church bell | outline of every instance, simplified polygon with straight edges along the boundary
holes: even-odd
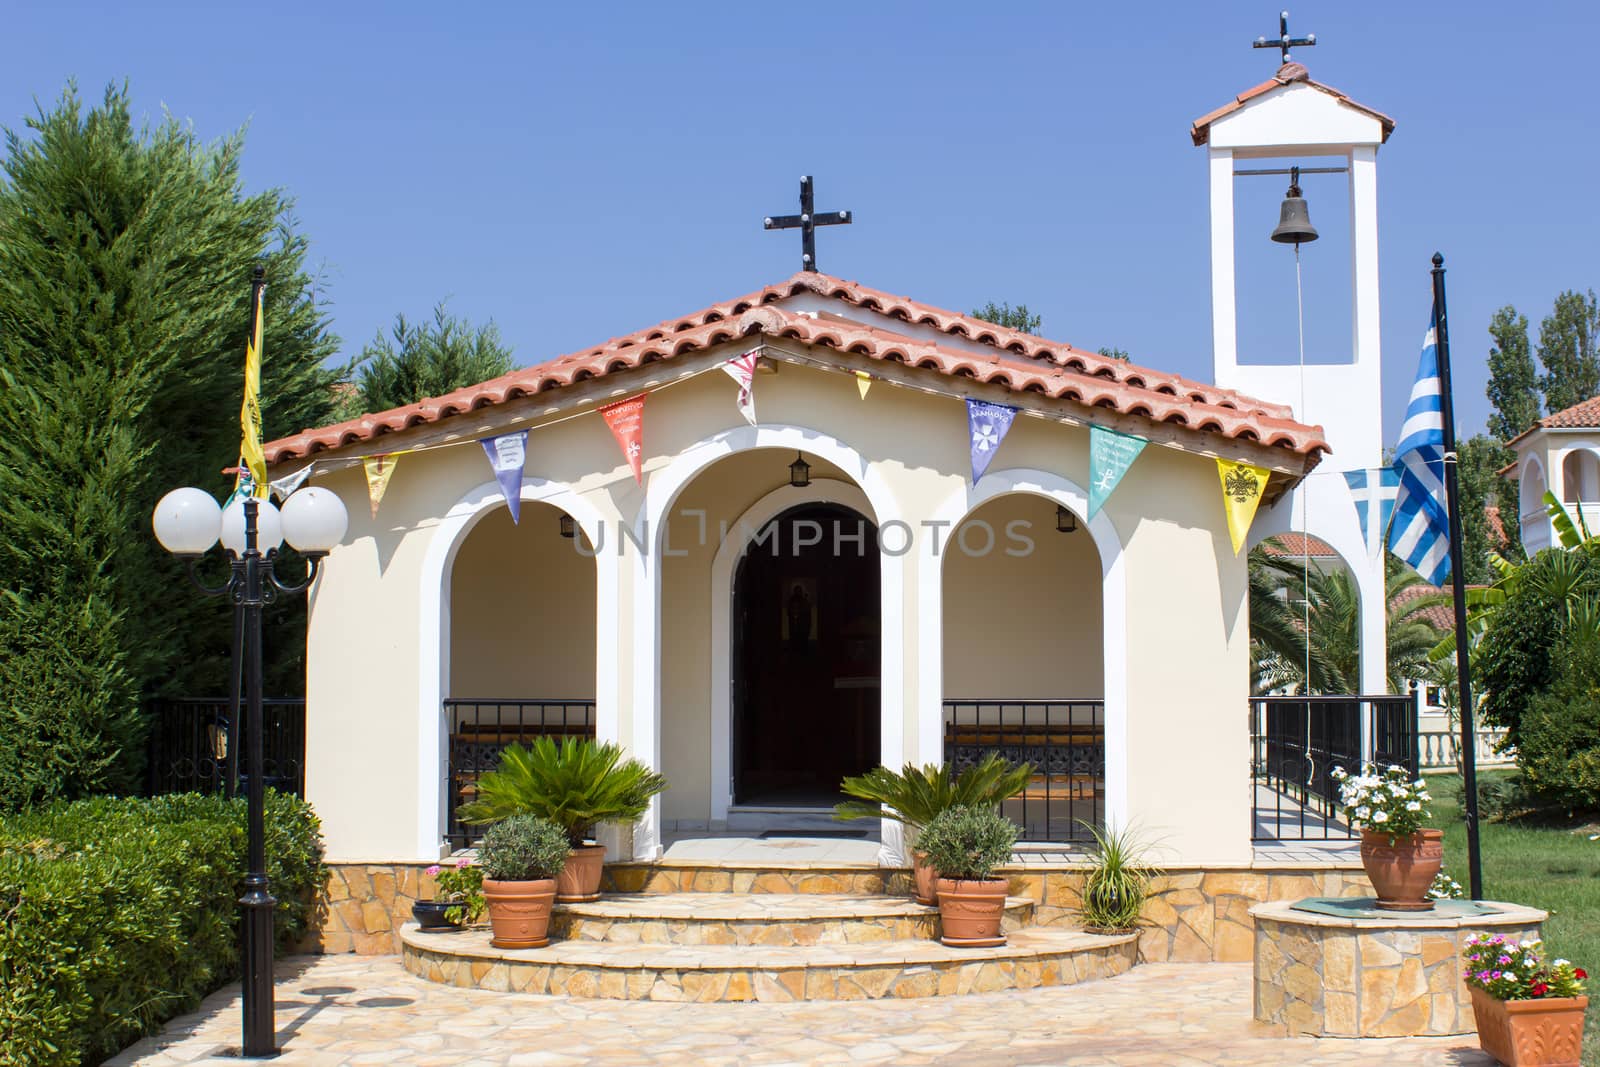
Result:
[[[1291,182],[1280,208],[1280,222],[1271,235],[1271,240],[1278,243],[1289,243],[1297,245],[1317,240],[1319,235],[1310,222],[1307,201],[1303,198],[1298,183],[1298,167],[1291,170]]]

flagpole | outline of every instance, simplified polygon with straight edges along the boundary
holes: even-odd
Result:
[[[1455,624],[1458,699],[1460,706],[1460,736],[1468,849],[1469,894],[1472,900],[1483,899],[1476,779],[1476,752],[1462,555],[1462,538],[1459,506],[1457,449],[1453,408],[1453,391],[1449,352],[1443,256],[1436,252],[1432,258],[1432,274],[1435,338],[1441,389],[1441,408],[1444,456],[1444,476],[1449,524],[1449,545]]]

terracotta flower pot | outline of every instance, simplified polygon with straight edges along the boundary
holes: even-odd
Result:
[[[938,873],[927,861],[926,853],[919,850],[912,850],[915,901],[919,904],[933,906],[938,904],[937,887]]]
[[[494,947],[512,949],[545,947],[549,942],[548,930],[556,893],[556,880],[500,881],[484,878],[482,887],[492,931],[491,943]]]
[[[984,947],[1004,944],[1006,939],[1001,930],[1009,884],[1006,879],[975,880],[959,880],[940,877],[937,882],[942,934],[941,941],[946,945],[956,947]]]
[[[1428,892],[1443,863],[1442,830],[1424,829],[1408,837],[1395,837],[1380,831],[1363,828],[1360,852],[1364,868],[1377,893],[1376,908],[1397,911],[1426,911],[1434,908]]]
[[[556,901],[564,903],[586,902],[598,900],[606,848],[603,844],[578,846],[570,852],[564,869],[557,877]]]
[[[1473,986],[1471,993],[1475,1019],[1482,1049],[1509,1067],[1581,1067],[1582,1035],[1588,996],[1502,1001]]]

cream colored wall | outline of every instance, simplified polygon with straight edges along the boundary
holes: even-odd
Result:
[[[452,627],[449,695],[456,698],[595,699],[595,682],[596,561],[581,554],[559,531],[559,510],[545,503],[523,503],[519,523],[513,525],[509,510],[502,506],[490,512],[469,534],[458,552],[451,580]]]
[[[945,698],[1061,699],[1099,699],[1103,694],[1101,565],[1089,533],[1081,527],[1070,535],[1056,530],[1055,502],[1036,495],[1010,494],[980,505],[950,536],[943,550],[944,690]]]
[[[1140,457],[1104,510],[1123,542],[1121,565],[1126,577],[1126,668],[1129,812],[1187,862],[1234,862],[1248,858],[1247,630],[1244,562],[1229,551],[1214,461],[1151,445]],[[492,477],[480,449],[471,445],[402,457],[377,521],[369,519],[359,469],[317,476],[315,482],[339,490],[352,514],[351,535],[326,563],[313,609],[308,667],[308,793],[322,816],[332,859],[397,858],[416,855],[421,714],[416,619],[423,601],[421,564],[437,521],[466,493]],[[862,401],[850,376],[787,364],[756,379],[756,404],[763,426],[798,425],[835,437],[867,459],[874,491],[914,526],[966,491],[969,464],[962,402],[878,383]],[[700,818],[708,803],[709,569],[712,549],[674,540],[689,556],[662,560],[661,685],[662,767],[675,784],[662,803],[666,818]],[[530,436],[528,475],[566,482],[603,515],[634,521],[645,501],[600,418],[581,416]],[[652,393],[645,414],[646,478],[660,476],[685,450],[714,434],[742,426],[726,376],[714,372]],[[722,461],[687,486],[674,508],[705,507],[711,517],[736,514],[780,481],[792,455],[758,452]],[[1087,430],[1020,415],[992,469],[1032,467],[1087,484]],[[917,750],[920,627],[939,624],[918,611],[918,548],[904,559],[905,579],[898,612],[905,653],[899,677],[886,675],[883,686],[903,689],[905,759]],[[639,650],[631,606],[642,594],[630,544],[617,587],[616,636],[621,741],[632,744],[637,693],[651,692],[649,680],[634,676]],[[614,523],[602,551],[616,552]]]

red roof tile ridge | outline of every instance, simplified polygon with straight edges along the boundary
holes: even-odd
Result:
[[[1384,113],[1356,101],[1340,90],[1312,79],[1306,67],[1296,62],[1282,64],[1273,77],[1238,94],[1235,99],[1203,115],[1191,124],[1191,139],[1196,146],[1205,144],[1209,137],[1209,128],[1215,121],[1238,110],[1255,97],[1292,83],[1299,82],[1333,97],[1343,103],[1377,120],[1382,128],[1382,140],[1386,141],[1395,128],[1395,120]]]
[[[1274,446],[1285,445],[1302,454],[1329,450],[1322,429],[1295,422],[1290,408],[1043,339],[816,272],[801,272],[788,280],[641,331],[614,338],[600,346],[565,355],[439,396],[276,440],[266,445],[267,459],[273,463],[383,435],[720,344],[752,332],[775,336],[791,335],[805,341],[1002,384],[1019,391],[1030,391]],[[770,305],[805,290],[993,346],[994,354],[977,354],[848,319],[812,320]]]

